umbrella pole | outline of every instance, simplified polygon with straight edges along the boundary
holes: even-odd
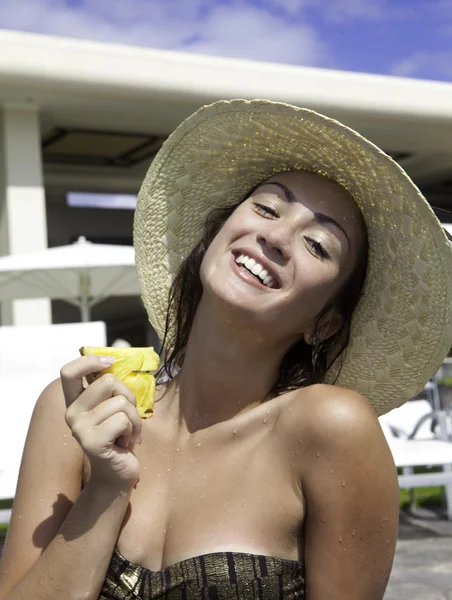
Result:
[[[80,303],[81,321],[82,322],[89,322],[90,320],[90,309],[89,302],[88,298],[82,298]]]
[[[88,271],[79,273],[79,293],[80,299],[81,321],[84,322],[90,322],[90,302],[89,300],[91,288],[91,279]]]

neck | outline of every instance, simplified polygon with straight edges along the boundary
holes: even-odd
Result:
[[[278,342],[269,343],[267,336],[262,336],[262,330],[245,325],[246,318],[236,323],[231,314],[226,310],[219,314],[205,300],[201,299],[188,340],[183,366],[174,383],[175,392],[171,394],[171,412],[181,426],[192,431],[229,419],[258,405],[269,398],[271,390],[277,378],[280,363],[290,344]]]

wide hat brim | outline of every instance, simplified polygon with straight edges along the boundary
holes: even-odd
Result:
[[[254,186],[277,172],[300,169],[322,174],[338,182],[352,195],[362,212],[368,229],[369,245],[368,271],[362,297],[352,319],[350,343],[342,361],[337,361],[328,372],[325,381],[358,391],[367,398],[377,415],[383,414],[418,394],[439,368],[452,343],[452,251],[443,229],[428,203],[400,166],[373,144],[351,129],[316,112],[270,101],[221,101],[202,108],[182,123],[167,140],[152,163],[139,193],[134,222],[134,240],[137,270],[143,299],[151,324],[161,338],[165,327],[169,290],[181,262],[199,239],[205,217],[212,207],[232,203],[244,198]]]

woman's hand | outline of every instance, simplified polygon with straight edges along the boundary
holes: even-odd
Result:
[[[85,389],[82,380],[111,366],[113,359],[91,355],[79,358],[65,365],[61,370],[61,379],[67,408],[65,417],[73,435],[90,461],[91,469],[91,476],[100,482],[122,490],[130,490],[139,479],[139,462],[133,451],[133,444],[141,442],[141,430],[142,424],[137,410],[135,397],[128,387],[113,375],[108,373],[95,380]]]

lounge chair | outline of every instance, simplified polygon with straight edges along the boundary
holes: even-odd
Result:
[[[399,488],[410,489],[429,486],[444,486],[445,492],[447,519],[452,520],[452,443],[435,439],[422,440],[396,437],[394,432],[382,416],[380,422],[392,453],[396,467],[402,471],[399,475]],[[425,473],[414,473],[415,467],[439,467],[443,470]]]

